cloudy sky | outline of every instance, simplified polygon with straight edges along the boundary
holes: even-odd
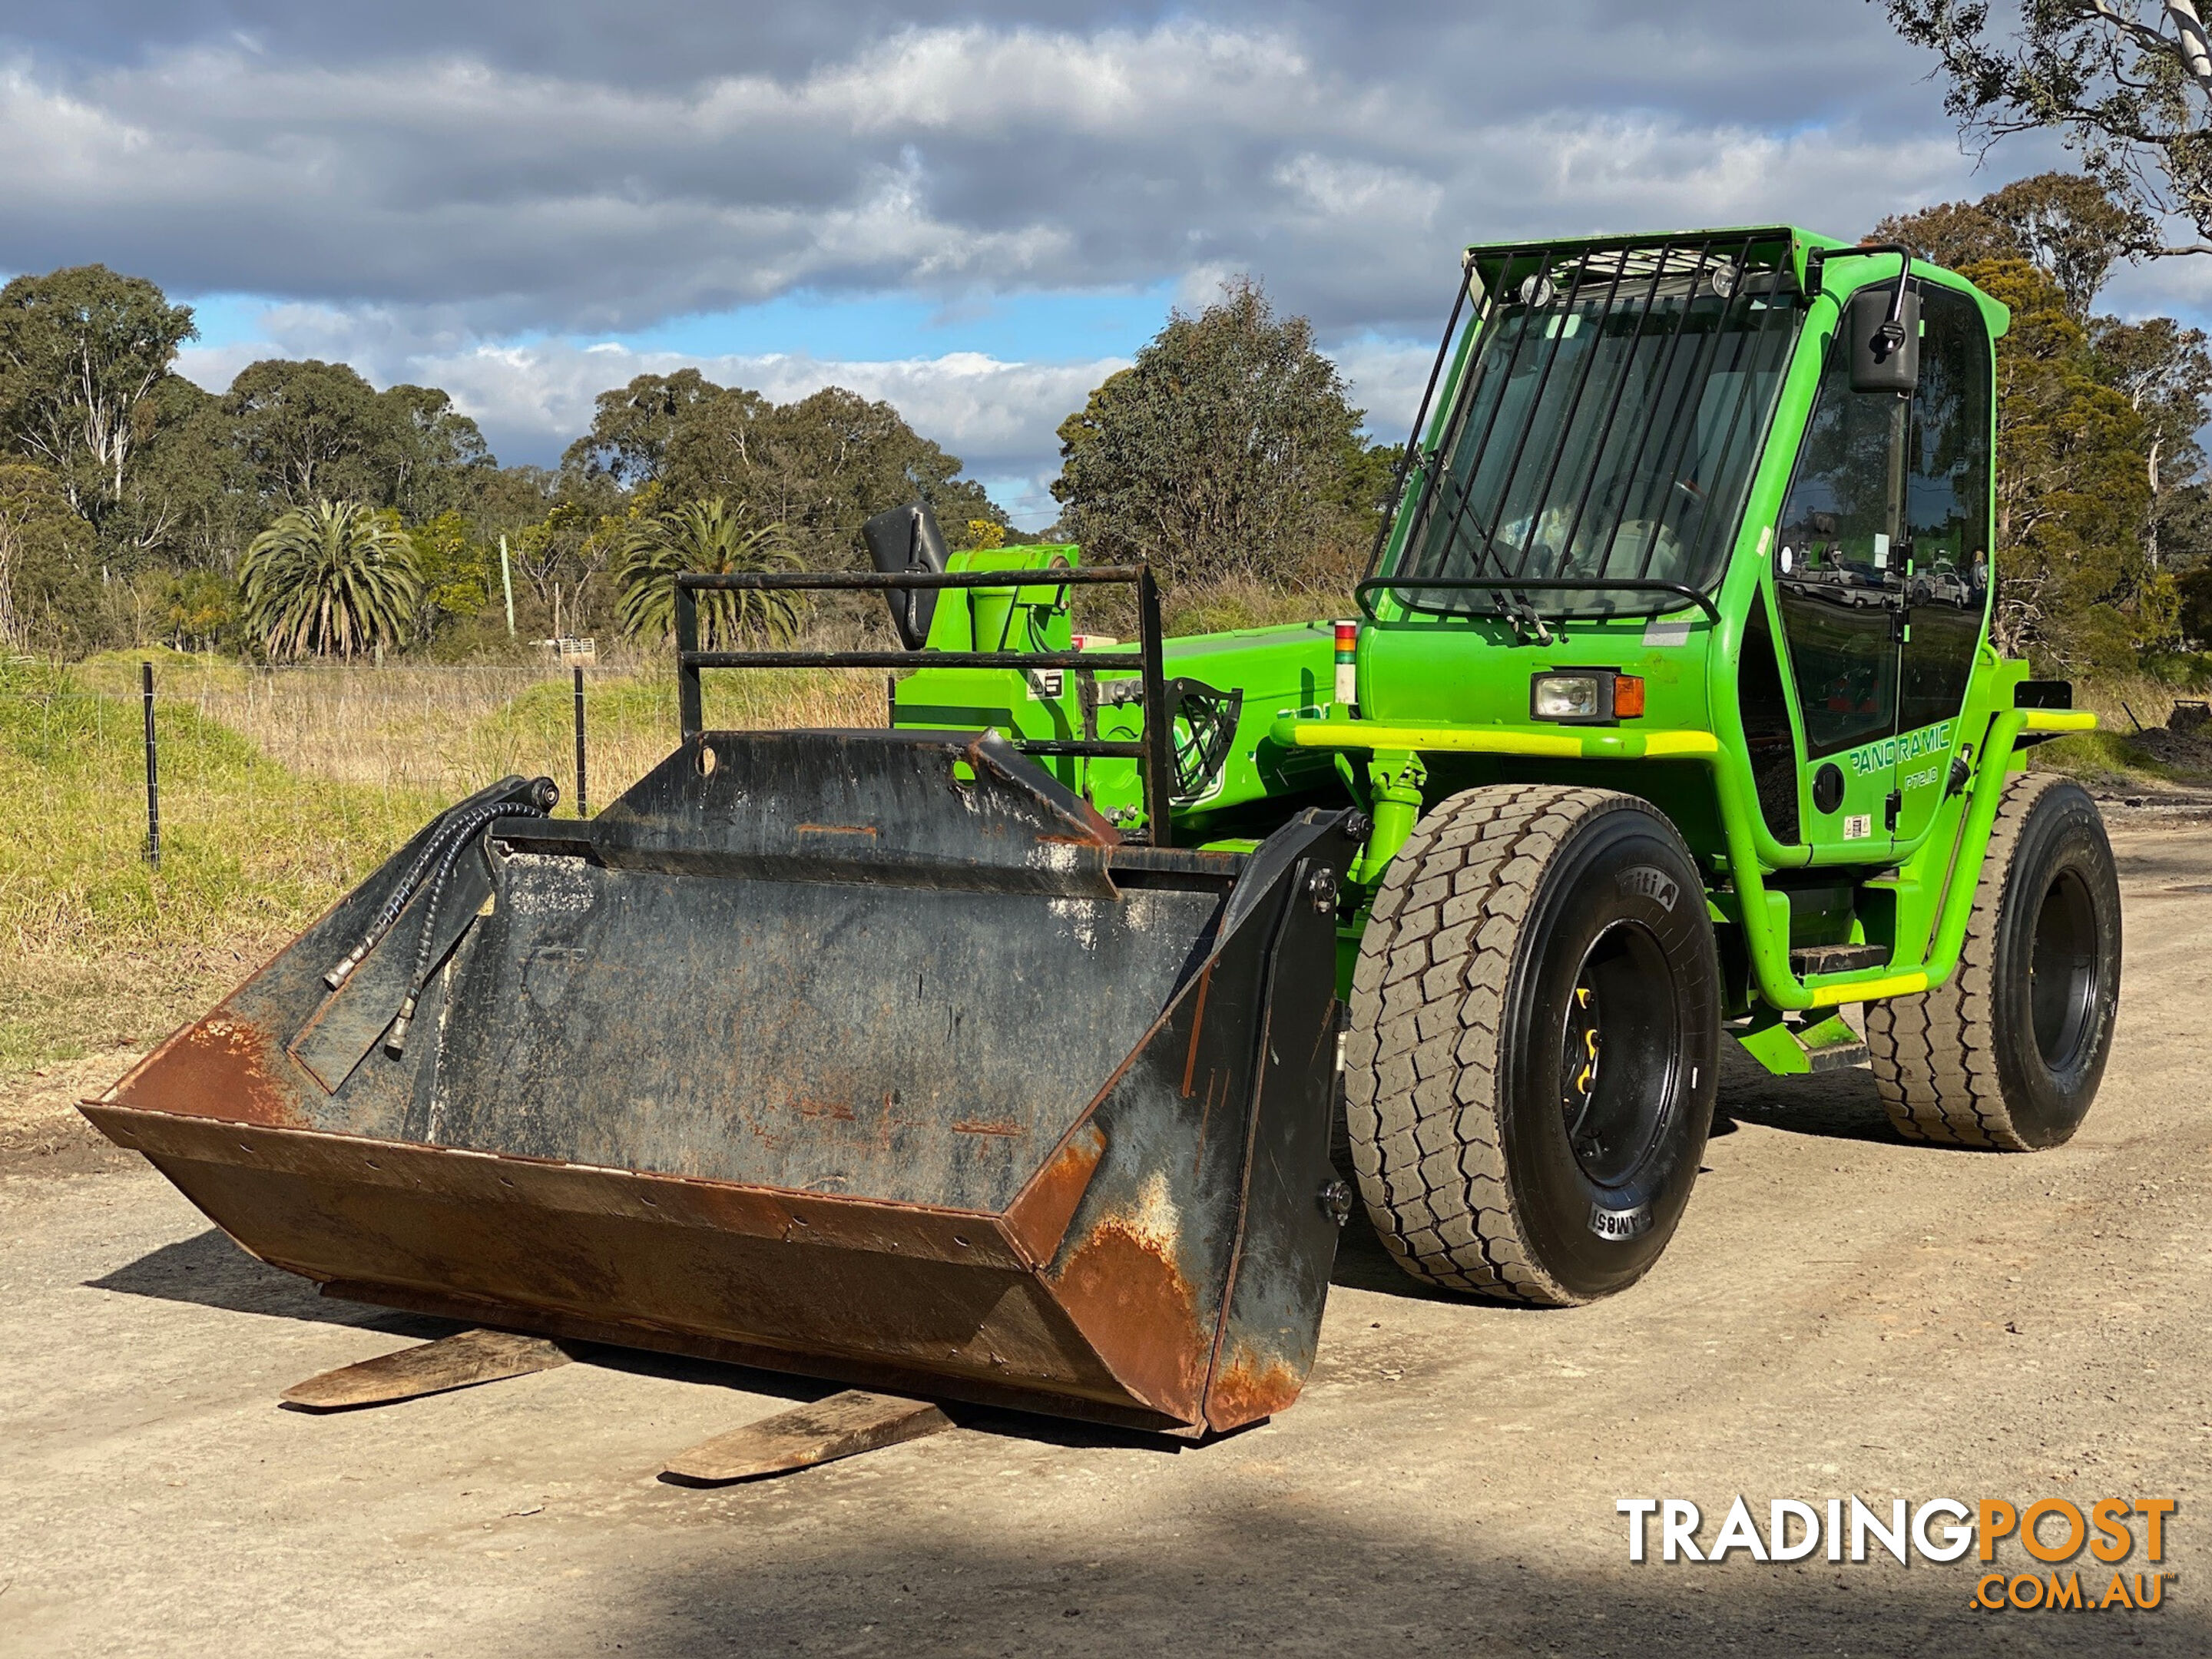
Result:
[[[1310,315],[1383,436],[1401,436],[1448,296],[1455,247],[1474,239],[1785,219],[1852,235],[1887,211],[1983,191],[2055,159],[2047,148],[2006,148],[1981,171],[1960,151],[1923,59],[1858,0],[1708,0],[1219,4],[1189,9],[985,0],[969,4],[554,0],[0,0],[0,271],[97,261],[151,277],[198,307],[203,333],[182,367],[210,388],[265,355],[346,359],[380,385],[407,379],[452,390],[507,461],[550,461],[588,420],[592,395],[642,370],[684,364],[786,398],[832,381],[892,400],[1028,524],[1049,519],[1054,425],[1180,305],[1203,303],[1227,273],[1255,272],[1283,306]],[[2120,305],[2193,307],[2212,274],[2169,269],[2122,286]]]

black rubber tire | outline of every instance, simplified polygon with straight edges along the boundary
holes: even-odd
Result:
[[[2117,875],[2108,840],[2094,801],[2077,785],[2051,775],[2027,775],[2007,783],[1978,884],[1960,963],[1948,981],[1931,992],[1868,1005],[1865,1031],[1877,1088],[1895,1127],[1910,1139],[2006,1151],[2034,1151],[2061,1145],[2072,1137],[2092,1104],[2110,1054],[2120,982],[2121,917]]]
[[[1710,1126],[1717,1067],[1722,986],[1703,881],[1679,835],[1658,810],[1638,798],[1593,790],[1528,785],[1477,788],[1450,797],[1425,816],[1391,864],[1376,896],[1355,973],[1346,1049],[1346,1133],[1364,1209],[1388,1250],[1410,1274],[1430,1283],[1528,1304],[1571,1306],[1620,1291],[1643,1275],[1662,1252],[1686,1204]],[[1583,1117],[1606,1133],[1570,1140],[1575,1100],[1565,1048],[1582,992],[1599,996],[1588,1026],[1616,1036],[1580,1075]]]

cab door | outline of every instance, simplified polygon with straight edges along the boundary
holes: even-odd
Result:
[[[1950,787],[1951,763],[1961,740],[1959,719],[1990,599],[1990,528],[1992,431],[1990,342],[1978,307],[1963,294],[1923,283],[1919,384],[1915,394],[1905,471],[1905,531],[1908,539],[1903,594],[1896,775],[1899,841],[1913,842],[1924,834]]]
[[[1774,572],[1790,678],[1799,707],[1808,779],[1801,834],[1807,845],[1875,863],[1887,859],[1894,841],[1894,740],[1899,717],[1903,605],[1909,590],[1904,508],[1912,399],[1897,392],[1855,392],[1850,384],[1850,354],[1840,341],[1832,343],[1777,535]]]

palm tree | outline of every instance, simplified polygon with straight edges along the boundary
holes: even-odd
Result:
[[[623,624],[631,633],[669,635],[674,629],[675,577],[680,573],[728,574],[800,568],[799,562],[788,549],[785,526],[779,523],[747,530],[740,516],[718,497],[641,520],[625,539],[621,574],[624,590],[619,610]],[[775,642],[789,638],[804,612],[804,599],[793,592],[708,590],[696,594],[702,649],[727,648],[746,631],[757,631]]]
[[[392,516],[356,503],[328,501],[287,511],[252,542],[238,568],[247,620],[274,659],[339,652],[348,659],[379,642],[398,638],[414,615],[422,590],[412,545]]]

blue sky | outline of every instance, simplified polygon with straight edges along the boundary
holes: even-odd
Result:
[[[1983,166],[1961,152],[1922,56],[1893,37],[1876,5],[1693,0],[1663,9],[1613,0],[1406,0],[1394,7],[1248,0],[1199,7],[994,0],[697,5],[691,0],[388,0],[374,8],[314,0],[0,0],[0,270],[98,262],[149,276],[198,307],[204,331],[180,367],[212,388],[264,355],[344,359],[375,380],[445,386],[507,461],[550,462],[586,422],[598,391],[684,364],[783,398],[835,383],[892,401],[1031,526],[1050,518],[1057,423],[1160,325],[1171,305],[1202,305],[1231,275],[1258,275],[1282,308],[1310,316],[1381,436],[1403,435],[1460,244],[1522,235],[1786,219],[1856,234],[1885,213],[1974,194],[2063,159],[2046,141],[2008,141]],[[2108,304],[2198,315],[2212,266],[2175,262],[2116,283]]]
[[[610,331],[600,337],[641,351],[706,357],[796,353],[823,359],[935,357],[951,352],[980,352],[1008,361],[1129,355],[1151,337],[1176,301],[1173,282],[1163,280],[1144,287],[1041,293],[989,293],[951,299],[896,293],[853,295],[798,290],[752,307],[669,317],[645,326]],[[180,295],[196,307],[203,349],[226,349],[267,337],[270,314],[284,302],[251,293]],[[579,347],[599,343],[592,336],[570,336]]]

